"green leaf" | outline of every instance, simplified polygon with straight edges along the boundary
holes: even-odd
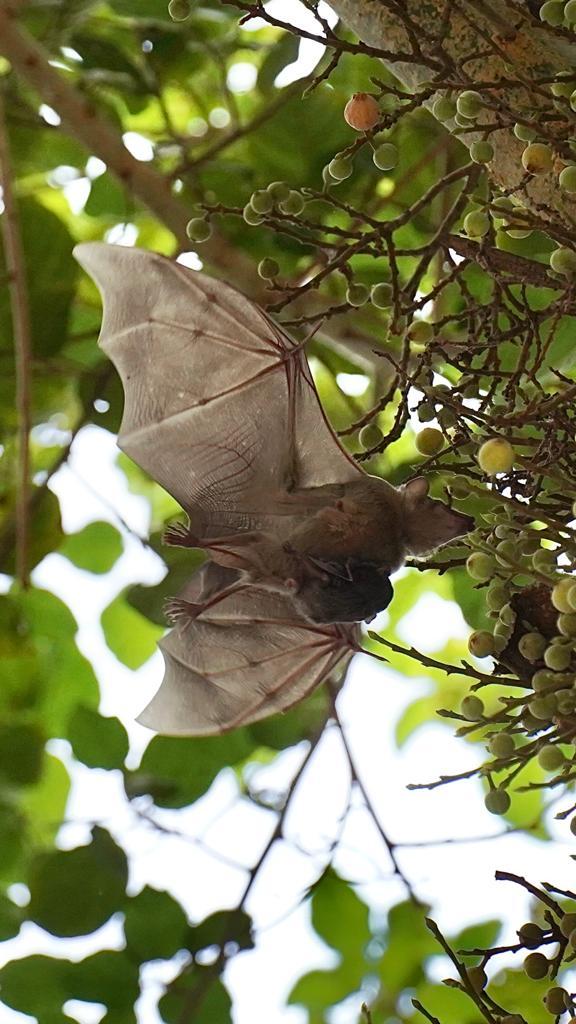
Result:
[[[70,788],[70,779],[65,766],[58,758],[51,754],[45,752],[42,776],[36,786],[27,788],[20,797],[20,807],[27,816],[32,840],[36,846],[48,845],[52,842],[63,820]]]
[[[126,902],[124,930],[129,954],[135,956],[141,961],[148,961],[156,959],[168,959],[187,945],[188,922],[183,909],[169,893],[146,886],[140,893]]]
[[[69,315],[79,267],[71,255],[74,241],[64,222],[57,215],[35,200],[28,198],[19,203],[19,218],[25,257],[27,290],[32,328],[33,351],[36,356],[53,354],[59,350],[65,341]],[[6,284],[0,288],[0,322],[11,324],[10,303],[8,288]],[[12,345],[10,332],[5,330],[0,347],[5,348]],[[0,275],[6,273],[3,252],[0,261]]]
[[[130,607],[122,593],[110,603],[102,613],[101,622],[107,645],[120,661],[132,669],[137,669],[147,661],[155,651],[157,643],[165,631],[149,622],[146,618]]]
[[[50,489],[33,488],[31,495],[31,506],[33,510],[30,541],[28,553],[28,565],[31,570],[48,554],[57,548],[63,535],[62,531],[59,499]],[[15,575],[15,534],[16,510],[14,506],[6,514],[0,539],[0,551],[1,571],[10,575]]]
[[[103,828],[95,827],[92,831],[92,841],[89,845],[65,851],[56,850],[38,855],[31,867],[29,885],[31,895],[29,909],[30,918],[54,935],[65,937],[92,932],[105,923],[112,914],[122,907],[127,879],[127,863],[125,855]]]
[[[23,786],[29,786],[39,781],[42,772],[45,740],[45,735],[37,726],[30,724],[11,724],[0,723],[0,782],[4,780],[12,785]]]
[[[297,60],[300,44],[300,38],[296,35],[289,32],[283,34],[279,40],[270,50],[262,64],[257,79],[257,85],[260,91],[268,96],[276,78],[283,69]]]
[[[194,965],[170,992],[170,989],[160,1000],[158,1006],[162,1021],[166,1024],[177,1024],[186,1018],[186,1006],[194,1007],[193,1019],[194,1024],[232,1024],[232,1003],[229,995],[213,968]]]
[[[125,190],[115,177],[110,174],[106,173],[96,178],[92,183],[90,193],[85,208],[85,213],[92,217],[120,218],[125,220],[129,219],[129,200]]]
[[[109,523],[102,521],[97,521],[88,524],[81,530],[73,534],[68,534],[60,548],[60,553],[81,569],[100,574],[109,572],[122,553],[123,547],[122,539],[119,531]]]
[[[93,709],[80,705],[74,711],[69,722],[67,735],[72,746],[75,757],[91,768],[121,769],[128,753],[129,743],[125,728],[117,718],[103,716]]]
[[[225,767],[236,764],[246,758],[253,748],[246,730],[237,730],[224,736],[204,738],[177,738],[156,736],[147,747],[138,770],[127,778],[127,787],[132,796],[139,792],[152,792],[156,803],[165,807],[181,807],[193,802],[205,793],[219,772]],[[138,783],[144,788],[137,790]]]
[[[217,911],[198,924],[188,930],[187,947],[194,954],[209,947],[217,947],[221,949],[232,942],[241,950],[252,949],[254,945],[252,934],[252,919],[246,912],[237,908],[232,910]]]
[[[4,893],[0,893],[0,943],[14,937],[18,934],[23,917],[23,911],[10,900]]]

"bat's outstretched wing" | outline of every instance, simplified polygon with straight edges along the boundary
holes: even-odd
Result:
[[[324,417],[303,349],[246,297],[224,283],[188,269],[152,252],[98,243],[84,243],[74,249],[79,262],[93,276],[103,294],[104,314],[100,342],[121,375],[125,393],[125,407],[118,445],[175,498],[192,518],[196,530],[217,534],[269,526],[276,496],[292,488],[303,489],[358,479],[362,472],[340,445]],[[284,525],[277,518],[272,529],[285,535],[291,528],[284,508]]]
[[[206,608],[195,618],[183,617],[159,644],[165,661],[165,675],[160,689],[138,719],[142,724],[166,735],[208,735],[221,733],[288,709],[311,693],[337,666],[342,669],[358,647],[359,631],[357,626],[315,626],[300,618],[289,598],[248,585],[219,599],[219,594],[239,577],[235,572],[209,562],[196,573],[180,596],[183,601],[206,604]]]

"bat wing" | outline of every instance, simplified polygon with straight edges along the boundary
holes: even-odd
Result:
[[[105,305],[100,342],[119,372],[126,395],[119,446],[178,500],[198,529],[218,534],[268,526],[275,495],[290,487],[305,488],[350,481],[364,475],[340,445],[324,416],[302,347],[277,327],[254,303],[228,285],[188,269],[152,252],[98,243],[77,245],[74,254],[100,287]],[[288,534],[291,524],[274,522],[273,529]]]
[[[160,689],[138,719],[141,724],[167,735],[205,735],[218,734],[285,710],[302,700],[338,666],[343,669],[358,646],[359,630],[354,626],[316,626],[299,617],[289,599],[251,585],[232,593],[211,605],[195,619],[181,619],[160,643],[165,663],[165,674]],[[208,562],[192,578],[180,597],[188,601],[205,601],[237,578],[237,573]]]

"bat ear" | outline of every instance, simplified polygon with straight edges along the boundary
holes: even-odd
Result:
[[[414,508],[419,504],[428,496],[429,490],[429,484],[427,479],[423,477],[417,477],[407,483],[402,487],[405,502],[409,507]]]

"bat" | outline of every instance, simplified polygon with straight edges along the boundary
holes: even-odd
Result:
[[[334,627],[330,637],[343,637],[343,624],[371,618],[392,600],[391,574],[409,555],[422,555],[471,530],[474,521],[428,496],[428,481],[419,477],[398,488],[365,473],[341,446],[324,416],[303,348],[246,297],[229,286],[147,251],[87,242],[75,248],[76,258],[95,280],[103,295],[104,309],[100,343],[120,373],[126,398],[118,445],[178,501],[188,520],[167,529],[167,543],[203,548],[210,560],[171,607],[177,624],[161,645],[167,666],[164,683],[145,715],[148,726],[192,734],[222,731],[290,705],[303,696],[310,677],[299,654],[281,698],[275,694],[271,668],[267,668],[265,634],[284,646],[290,659],[290,629],[317,648],[318,634],[312,627]],[[251,671],[235,669],[227,703],[214,684],[205,684],[204,702],[213,691],[213,714],[192,712],[199,691],[199,678],[214,680],[230,644],[236,644],[235,614],[243,624],[241,656]],[[174,710],[170,726],[159,710],[167,687]],[[221,640],[217,645],[211,639],[217,626]]]

